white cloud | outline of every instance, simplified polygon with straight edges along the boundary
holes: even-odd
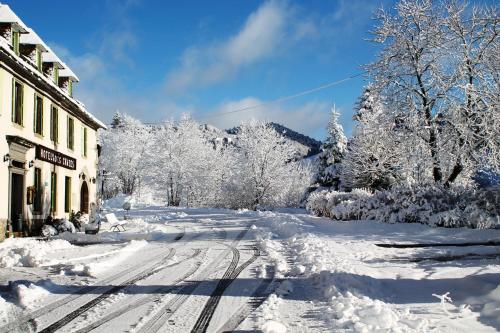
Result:
[[[222,42],[207,46],[193,46],[185,50],[182,56],[180,68],[174,70],[167,75],[167,90],[171,92],[182,92],[191,87],[206,86],[228,79],[235,75],[242,67],[250,65],[274,55],[284,47],[290,34],[291,25],[296,21],[292,19],[292,10],[285,2],[267,1],[248,17],[245,23],[238,33]]]

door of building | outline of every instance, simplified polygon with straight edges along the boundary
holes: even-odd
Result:
[[[82,184],[81,188],[80,197],[80,212],[87,214],[88,214],[89,210],[89,193],[87,183],[84,181]]]
[[[13,232],[18,232],[22,231],[22,222],[20,219],[20,217],[22,221],[23,210],[23,203],[24,175],[12,173],[11,180],[10,206],[10,218]]]

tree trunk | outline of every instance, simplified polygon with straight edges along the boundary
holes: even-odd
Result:
[[[463,166],[460,158],[458,158],[455,165],[454,166],[450,175],[445,183],[445,186],[447,187],[451,186],[449,185],[454,182],[458,176],[463,170]]]
[[[442,181],[442,173],[439,161],[437,150],[437,136],[435,128],[433,128],[432,123],[431,104],[427,97],[427,92],[424,86],[421,74],[417,72],[416,73],[417,80],[420,88],[421,93],[422,105],[424,110],[425,120],[426,125],[429,129],[429,139],[428,143],[433,161],[433,177],[435,182],[437,183]]]

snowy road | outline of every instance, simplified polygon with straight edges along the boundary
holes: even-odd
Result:
[[[255,242],[251,229],[254,219],[226,214],[177,214],[171,221],[165,222],[165,216],[161,210],[154,209],[150,211],[134,211],[135,215],[150,221],[162,221],[160,231],[133,230],[116,236],[149,239],[125,258],[118,258],[116,265],[112,264],[87,285],[70,284],[64,280],[64,290],[52,286],[49,294],[33,311],[21,314],[12,322],[0,328],[1,332],[18,329],[24,331],[29,329],[41,332],[101,332],[130,331],[135,332],[184,331],[201,332],[235,329],[244,318],[243,314],[259,305],[270,291],[272,278],[256,278],[256,268],[266,264]],[[92,265],[97,266],[121,255],[113,250],[110,256],[97,257],[90,255]],[[99,248],[107,245],[93,244],[81,247],[82,252],[91,247]],[[86,281],[83,274],[71,277],[76,281]],[[80,235],[78,241],[86,241],[88,236]],[[116,246],[126,248],[125,244]],[[23,268],[26,273],[31,269]]]
[[[500,326],[500,251],[495,243],[485,246],[476,243],[500,239],[500,230],[441,229],[409,224],[390,225],[370,221],[341,223],[310,216],[301,211],[275,212],[258,212],[209,209],[172,209],[160,207],[145,207],[131,211],[126,233],[102,231],[98,235],[66,234],[62,237],[76,245],[60,240],[41,242],[33,239],[9,240],[0,245],[0,282],[3,287],[0,300],[0,331],[79,332],[220,332],[228,331],[303,332],[495,332]],[[387,248],[392,243],[427,244],[431,247]],[[470,242],[472,246],[459,247],[442,244]]]

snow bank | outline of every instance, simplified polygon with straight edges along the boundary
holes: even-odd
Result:
[[[278,277],[288,277],[265,302],[260,310],[265,321],[271,331],[280,320],[277,310],[282,302],[282,297],[294,292],[295,276],[299,277],[309,285],[312,292],[316,293],[319,300],[324,304],[318,312],[321,320],[334,329],[358,332],[422,332],[427,330],[429,322],[416,316],[408,311],[402,311],[392,304],[383,301],[383,286],[375,279],[359,274],[358,269],[353,263],[359,259],[356,253],[349,253],[347,248],[341,246],[333,248],[319,237],[313,234],[306,233],[304,222],[293,215],[269,212],[262,212],[258,214],[264,218],[259,222],[261,226],[268,226],[271,232],[266,232],[261,228],[255,231],[259,246],[268,254],[270,259],[274,262]],[[286,252],[293,265],[288,264],[285,256]],[[282,330],[287,328],[278,325]],[[260,326],[263,331],[265,326]],[[367,244],[360,247],[370,246]]]
[[[267,333],[285,333],[287,330],[285,325],[279,322],[271,320],[269,320],[263,324],[261,328],[262,332]]]
[[[263,212],[258,212],[258,216],[261,217],[260,225],[270,227],[273,233],[280,237],[290,237],[303,231],[303,223],[300,219],[293,215],[289,214],[285,214],[268,211],[261,211]]]
[[[18,300],[19,305],[24,308],[31,309],[35,308],[38,303],[50,294],[50,292],[44,288],[40,286],[31,283],[27,286],[23,284],[18,284],[14,289],[15,294]]]
[[[4,298],[0,297],[0,324],[5,324],[12,320],[12,314],[14,310],[13,305],[5,300]]]
[[[356,295],[347,289],[355,291],[357,286],[369,290],[371,286],[365,286],[363,282],[347,275],[339,279],[334,273],[325,270],[311,276],[316,288],[323,291],[326,300],[329,304],[322,310],[322,318],[334,328],[350,330],[357,332],[425,332],[429,325],[428,321],[424,319],[419,319],[408,311],[402,311],[397,309],[391,305],[380,300],[371,298],[367,296]],[[373,288],[375,291],[379,288]]]
[[[67,249],[74,247],[68,242],[60,239],[47,241],[42,241],[31,238],[9,238],[0,244],[0,267],[4,268],[9,267],[38,267],[51,263],[46,257],[47,254],[54,251]]]
[[[95,263],[81,264],[77,264],[70,266],[66,269],[64,273],[70,275],[80,275],[94,277],[98,277],[102,273],[116,266],[122,262],[134,253],[146,246],[148,242],[144,240],[132,240],[132,241],[115,253],[110,259],[103,261]]]
[[[481,317],[485,318],[488,320],[490,320],[495,327],[500,328],[500,283],[498,287],[485,296],[483,300],[484,301],[484,305],[481,311]]]

